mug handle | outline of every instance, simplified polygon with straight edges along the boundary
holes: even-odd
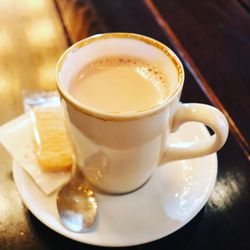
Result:
[[[227,120],[225,116],[217,109],[211,106],[203,104],[193,103],[184,104],[180,103],[178,108],[175,114],[173,119],[172,132],[176,131],[180,125],[186,122],[191,121],[201,122],[211,128],[215,133],[207,140],[199,142],[194,142],[186,143],[185,145],[176,143],[177,144],[171,144],[166,146],[165,152],[163,153],[163,157],[161,163],[165,163],[170,161],[200,157],[213,153],[219,150],[224,144],[228,136],[229,128]]]

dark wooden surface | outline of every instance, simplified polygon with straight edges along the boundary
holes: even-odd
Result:
[[[220,249],[245,250],[250,249],[250,173],[248,141],[250,137],[248,132],[249,122],[249,67],[250,50],[249,43],[249,26],[250,28],[248,1],[200,1],[196,0],[186,1],[175,0],[171,1],[157,0],[153,1],[131,0],[107,0],[77,1],[57,0],[55,6],[65,31],[65,40],[71,43],[92,34],[99,32],[123,31],[139,33],[150,36],[164,43],[177,52],[185,65],[186,77],[182,102],[200,102],[216,105],[231,118],[231,132],[225,146],[218,152],[219,166],[216,186],[208,202],[197,216],[188,224],[176,232],[160,240],[140,246],[131,247],[130,249],[199,249]],[[21,249],[19,250],[34,249],[99,249],[97,247],[75,242],[64,237],[52,231],[42,224],[23,206],[12,179],[10,170],[6,166],[10,165],[10,160],[1,162],[2,170],[0,174],[0,202],[6,202],[0,205],[0,250]]]
[[[162,19],[166,20],[169,25],[180,42],[180,46],[177,46],[177,50],[183,49],[186,54],[190,55],[190,58],[186,58],[188,63],[194,63],[193,70],[200,72],[205,78],[199,83],[212,103],[222,109],[227,111],[230,116],[235,130],[240,129],[234,133],[242,133],[242,139],[245,147],[250,148],[246,145],[250,138],[249,126],[250,116],[249,80],[250,72],[249,56],[250,38],[250,15],[246,5],[240,4],[240,1],[233,0],[199,1],[195,0],[185,1],[178,0],[174,1],[155,0],[154,2],[158,9]],[[213,96],[214,92],[216,96]]]

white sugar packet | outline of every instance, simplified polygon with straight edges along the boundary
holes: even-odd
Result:
[[[43,172],[40,168],[37,160],[35,155],[33,141],[32,129],[32,125],[31,120],[28,114],[24,114],[9,122],[5,124],[0,127],[0,141],[6,149],[20,166],[24,168],[34,181],[46,195],[49,195],[62,186],[68,182],[71,176],[69,172],[49,173]]]

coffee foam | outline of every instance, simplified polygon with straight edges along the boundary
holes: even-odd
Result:
[[[160,69],[157,65],[140,58],[121,55],[113,56],[101,57],[84,66],[71,80],[71,85],[69,89],[72,95],[82,103],[107,112],[129,112],[145,110],[162,103],[168,97],[168,83],[166,75]]]
[[[167,78],[159,68],[160,67],[154,64],[150,63],[149,63],[144,60],[140,58],[126,56],[120,55],[122,56],[118,56],[106,57],[100,58],[89,64],[84,68],[86,71],[93,67],[102,65],[115,67],[122,66],[129,66],[136,67],[137,72],[144,78],[154,85],[157,89],[157,87],[162,89],[159,89],[159,91],[163,92],[161,97],[163,98],[167,96],[168,92],[168,83]]]

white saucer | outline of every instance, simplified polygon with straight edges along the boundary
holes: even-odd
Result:
[[[136,191],[125,195],[113,196],[97,195],[99,208],[98,220],[95,227],[91,232],[80,234],[70,232],[61,225],[56,207],[56,194],[49,197],[42,193],[29,176],[17,163],[13,162],[13,169],[14,179],[18,189],[25,204],[32,213],[43,223],[55,231],[69,238],[77,241],[94,245],[105,246],[130,246],[145,243],[159,239],[172,233],[182,227],[192,219],[201,209],[207,201],[215,183],[217,172],[217,155],[212,155],[196,159],[173,162],[158,168],[155,173],[151,178],[143,187]],[[199,141],[208,138],[209,134],[205,126],[195,123],[187,123],[180,128],[177,133],[171,135],[171,142],[180,142],[195,140]]]

